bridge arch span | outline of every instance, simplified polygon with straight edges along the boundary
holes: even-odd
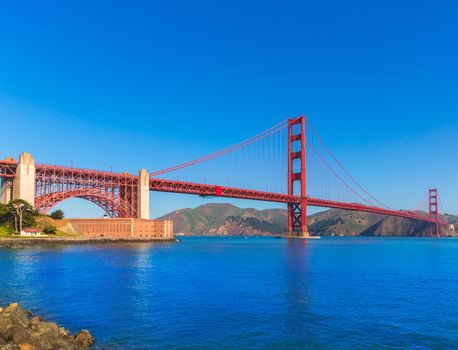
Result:
[[[57,204],[71,198],[79,198],[90,201],[100,207],[107,213],[109,217],[116,218],[131,217],[131,213],[135,211],[135,208],[128,202],[120,198],[121,197],[108,196],[103,192],[96,189],[79,189],[70,191],[56,192],[40,196],[35,199],[35,209],[41,214],[46,214]]]

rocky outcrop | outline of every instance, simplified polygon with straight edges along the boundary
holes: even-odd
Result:
[[[83,350],[88,349],[93,345],[95,341],[91,334],[86,330],[82,330],[79,334],[72,336],[69,331],[53,322],[47,322],[38,316],[33,316],[30,311],[22,309],[18,303],[12,303],[4,309],[0,308],[0,350],[77,350]]]

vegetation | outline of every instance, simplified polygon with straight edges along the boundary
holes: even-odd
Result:
[[[52,219],[57,220],[62,220],[64,217],[64,212],[61,210],[56,210],[54,211],[49,215]]]
[[[36,218],[39,214],[34,210],[32,205],[26,201],[21,199],[18,199],[11,201],[7,204],[0,204],[0,225],[3,227],[2,232],[8,232],[12,230],[15,232],[20,232],[23,228],[28,227],[33,227],[36,223]]]
[[[55,235],[58,231],[56,227],[51,225],[48,225],[43,228],[42,232],[46,234],[53,234]]]
[[[214,204],[205,204],[193,209],[188,208],[175,211],[160,218],[161,219],[173,220],[174,224],[174,230],[176,233],[199,234],[215,234],[216,231],[223,231],[230,226],[232,230],[236,230],[236,226],[240,224],[240,229],[239,234],[243,234],[247,230],[256,230],[247,224],[247,221],[234,222],[228,217],[245,219],[250,218],[256,226],[266,228],[265,222],[275,225],[270,228],[273,231],[267,231],[263,229],[262,232],[271,232],[277,234],[285,231],[287,218],[286,211],[279,209],[274,209],[258,210],[250,208],[239,208],[230,204]],[[253,218],[259,220],[255,222]]]
[[[0,225],[0,237],[5,237],[10,236],[13,232],[13,228],[11,226],[7,225]]]
[[[339,217],[334,217],[336,218],[324,219],[319,221],[315,221],[313,224],[309,225],[309,230],[315,234],[320,234],[326,231],[330,225],[331,226],[345,223],[343,219]]]
[[[261,232],[278,233],[285,233],[287,228],[283,225],[273,223],[265,220],[261,220],[254,217],[247,217],[243,218],[235,216],[229,216],[226,220],[229,222],[237,223],[243,227],[250,227],[257,231]]]
[[[0,225],[3,225],[8,222],[9,218],[10,218],[10,214],[8,210],[6,205],[4,204],[0,204]]]

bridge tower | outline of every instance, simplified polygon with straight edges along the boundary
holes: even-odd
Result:
[[[436,223],[430,223],[430,236],[436,235],[434,236],[439,237],[440,237],[440,229],[438,213],[438,193],[437,189],[429,189],[429,217],[434,219]]]
[[[138,218],[145,219],[149,219],[149,174],[146,169],[141,169],[139,172],[138,186],[137,199],[137,214]]]
[[[13,183],[13,199],[21,199],[25,200],[34,206],[35,202],[35,161],[31,154],[27,152],[24,152],[20,155],[16,170],[16,174]]]
[[[306,187],[306,148],[305,117],[303,116],[292,119],[288,119],[288,195],[300,195],[295,191],[299,189],[301,198],[301,202],[292,203],[288,203],[288,234],[292,236],[305,237],[309,237],[307,225],[307,210]]]

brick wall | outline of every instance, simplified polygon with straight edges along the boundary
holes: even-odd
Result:
[[[121,218],[109,219],[66,219],[73,227],[76,233],[81,236],[87,238],[97,238],[142,239],[169,239],[173,237],[173,222],[169,220],[128,219]]]

